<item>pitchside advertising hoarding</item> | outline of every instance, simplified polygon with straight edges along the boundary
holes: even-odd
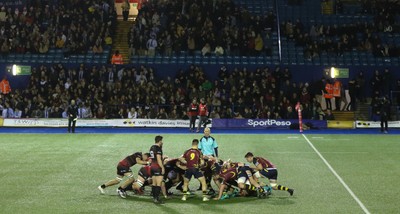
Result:
[[[380,128],[380,121],[356,121],[356,128]],[[388,127],[391,128],[400,128],[400,121],[388,121]]]
[[[233,128],[256,129],[277,128],[284,129],[298,129],[299,120],[292,119],[294,120],[272,119],[213,119],[212,124],[213,128]],[[311,128],[327,128],[327,122],[320,120],[303,120],[303,124]]]
[[[169,120],[147,119],[78,119],[76,125],[79,127],[167,127],[172,128],[176,127],[189,128],[189,120]],[[31,119],[23,119],[5,118],[3,122],[4,127],[68,127],[68,119],[47,119],[43,118]]]
[[[79,127],[151,127],[158,128],[156,127],[165,128],[189,128],[189,120],[170,120],[148,119],[78,119],[76,125]],[[298,129],[298,120],[284,120],[262,119],[212,119],[212,123],[207,125],[208,127],[221,128],[231,128],[254,129],[279,128],[283,129],[296,128]],[[68,123],[68,119],[51,119],[39,118],[35,119],[13,118],[5,118],[3,122],[3,126],[8,127],[67,127]],[[303,120],[303,123],[311,128],[327,128],[327,124],[326,121],[314,120]],[[195,124],[198,125],[198,119]]]

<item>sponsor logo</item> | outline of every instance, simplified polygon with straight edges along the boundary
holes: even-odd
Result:
[[[15,124],[15,125],[22,126],[35,126],[39,124],[39,121],[37,120],[31,120],[17,119],[19,120],[14,120]]]
[[[255,121],[251,119],[250,118],[247,122],[247,125],[254,127],[261,126],[281,126],[283,127],[292,125],[290,121],[279,121],[271,119],[265,120],[257,120]]]

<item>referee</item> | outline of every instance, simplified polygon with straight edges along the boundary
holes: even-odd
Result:
[[[204,135],[200,140],[198,147],[201,151],[205,158],[206,157],[214,157],[216,162],[218,161],[218,145],[214,137],[210,136],[211,130],[210,132],[210,128],[206,127],[204,130]],[[216,192],[211,188],[211,182],[212,176],[205,176],[206,180],[207,186],[209,190],[208,194],[212,194]],[[199,190],[203,189],[202,188],[202,186],[200,184]]]
[[[210,128],[206,127],[204,130],[204,135],[200,140],[198,148],[201,150],[204,156],[211,156],[217,158],[218,158],[218,145],[214,137],[210,136],[211,130],[210,132]]]

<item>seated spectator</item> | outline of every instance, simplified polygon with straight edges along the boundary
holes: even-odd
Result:
[[[102,54],[103,52],[103,48],[101,43],[100,40],[97,40],[95,44],[92,48],[93,53],[96,54]]]
[[[210,43],[206,43],[202,49],[202,56],[210,56],[211,52],[211,48],[209,44]]]
[[[224,55],[224,49],[221,47],[223,46],[217,45],[215,48],[214,52],[216,56],[220,56]]]
[[[130,119],[134,119],[138,118],[138,113],[134,107],[132,107],[128,113],[128,118]]]
[[[65,41],[61,36],[57,36],[56,43],[55,42],[55,47],[61,49],[64,47]]]

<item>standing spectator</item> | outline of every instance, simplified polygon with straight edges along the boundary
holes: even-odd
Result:
[[[190,119],[190,124],[189,129],[192,133],[194,131],[195,127],[195,123],[198,115],[199,109],[199,104],[198,106],[197,101],[195,97],[192,101],[192,103],[190,105],[188,114]]]
[[[381,132],[387,134],[388,132],[388,121],[390,118],[390,114],[391,106],[390,101],[386,98],[388,97],[384,96],[381,101],[380,106],[379,112],[380,116],[380,120]]]
[[[356,90],[357,84],[355,79],[353,79],[348,82],[348,86],[350,98],[350,102],[346,108],[346,110],[348,110],[355,111],[356,109]]]
[[[208,110],[207,105],[205,102],[205,98],[201,98],[200,100],[199,109],[199,118],[198,127],[196,132],[199,132],[200,130],[201,124],[202,126],[203,122],[206,127],[206,122],[208,118],[207,119],[208,114]]]
[[[75,133],[75,129],[78,113],[78,107],[75,103],[75,100],[71,100],[71,104],[69,106],[67,111],[68,115],[68,132],[70,133],[72,127],[72,133]]]
[[[119,51],[120,50],[116,50],[112,57],[111,62],[111,64],[123,64],[123,58]]]
[[[325,78],[322,78],[321,80],[314,83],[313,86],[313,92],[315,96],[317,102],[321,104],[322,106],[322,102],[324,91],[325,86],[326,82]]]
[[[341,109],[341,103],[342,99],[341,98],[342,92],[341,94],[342,87],[342,83],[337,79],[334,80],[333,89],[333,96],[335,99],[335,109],[336,111],[340,111]]]
[[[130,6],[129,0],[125,0],[122,4],[121,8],[122,8],[123,19],[124,21],[128,21]]]
[[[156,41],[155,36],[151,36],[151,37],[147,42],[146,46],[148,51],[148,56],[152,57],[155,56],[156,49],[158,45],[157,40]]]
[[[325,87],[324,94],[325,101],[326,105],[326,109],[332,110],[332,105],[331,100],[333,97],[333,86],[330,82],[330,80],[327,80]]]
[[[355,91],[357,99],[362,103],[366,102],[365,101],[365,80],[364,73],[361,71],[358,75],[356,81],[356,91]]]

